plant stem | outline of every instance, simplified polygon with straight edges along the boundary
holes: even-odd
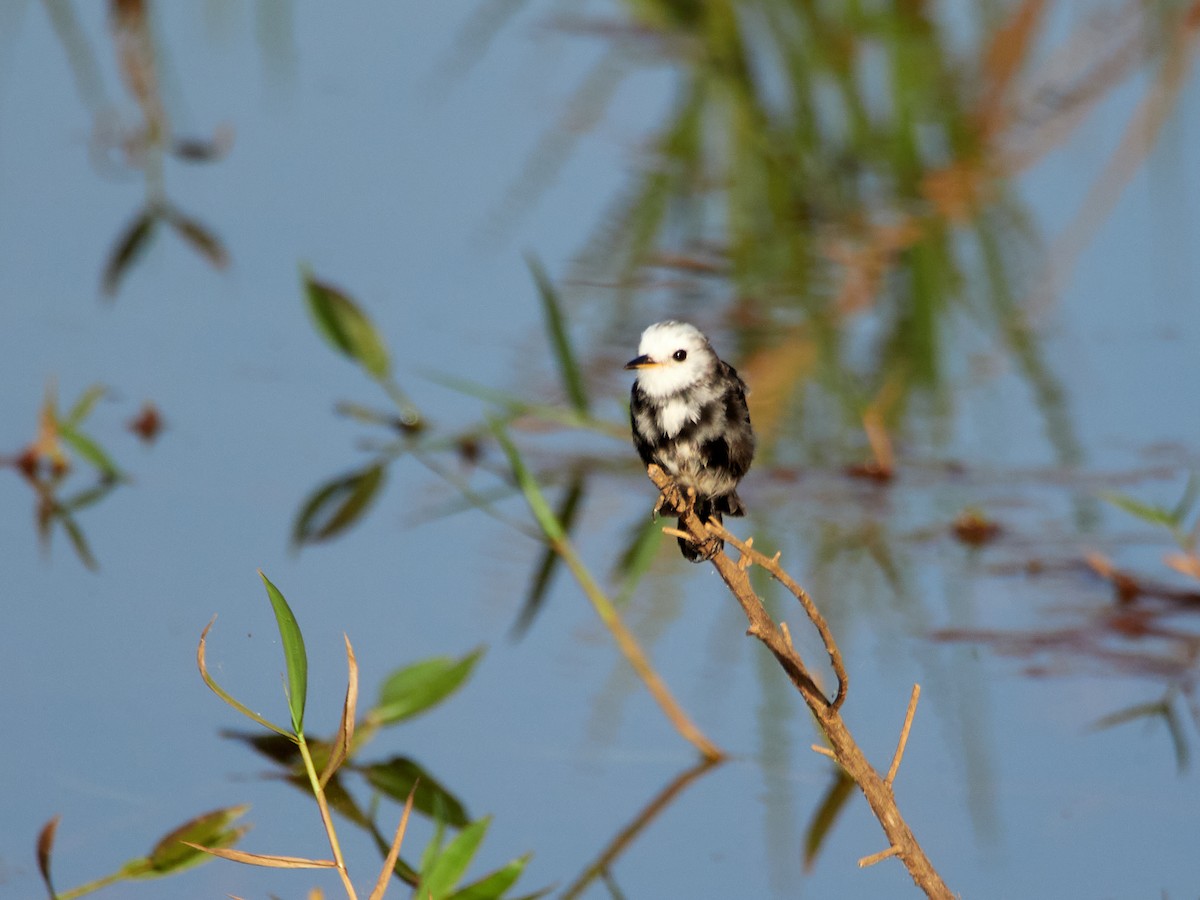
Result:
[[[315,796],[337,869],[349,900],[357,900],[357,896],[346,867],[324,791],[303,734],[297,734],[298,746]]]

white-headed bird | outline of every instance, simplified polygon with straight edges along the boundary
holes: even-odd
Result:
[[[746,386],[734,368],[717,356],[704,334],[690,324],[667,320],[650,326],[642,333],[637,356],[624,367],[638,372],[631,392],[631,421],[634,444],[644,464],[657,464],[682,490],[695,490],[695,511],[701,521],[722,521],[722,514],[741,517],[745,510],[736,488],[752,463],[755,441],[745,397]],[[703,543],[678,538],[683,555],[693,563],[710,559],[722,550],[723,542],[715,538]]]

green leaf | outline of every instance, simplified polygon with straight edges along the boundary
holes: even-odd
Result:
[[[646,515],[633,531],[629,543],[622,552],[616,566],[616,572],[621,578],[621,589],[616,601],[618,605],[624,603],[633,593],[640,581],[649,570],[661,545],[662,533],[662,525],[652,517]]]
[[[390,374],[390,361],[387,348],[370,320],[354,301],[337,288],[316,279],[308,271],[302,273],[309,310],[319,331],[334,349],[357,362],[375,379],[384,379]]]
[[[455,828],[464,828],[469,822],[469,816],[462,802],[415,762],[405,757],[397,756],[384,762],[372,764],[362,770],[369,783],[378,790],[395,800],[402,803],[406,801],[415,783],[414,809],[431,818],[435,818]]]
[[[560,298],[539,260],[530,253],[526,258],[527,265],[536,283],[541,301],[545,324],[567,394],[574,409],[583,415],[587,415],[589,406],[583,375],[571,345],[569,334],[562,313]]]
[[[108,390],[104,385],[97,384],[88,387],[71,408],[64,419],[59,423],[60,427],[64,424],[71,426],[77,426],[89,415],[98,401],[107,394]]]
[[[150,207],[139,212],[120,235],[111,252],[102,279],[102,290],[106,296],[114,296],[126,271],[144,251],[154,233],[158,220],[158,212],[156,208]]]
[[[160,839],[146,859],[147,870],[134,874],[134,877],[156,877],[172,874],[214,858],[181,842],[186,841],[212,848],[222,848],[231,846],[247,831],[248,827],[230,828],[231,824],[247,812],[249,805],[240,805],[210,812],[192,819]]]
[[[1123,494],[1112,492],[1103,492],[1102,496],[1105,500],[1123,510],[1148,523],[1162,525],[1171,529],[1178,525],[1178,521],[1174,513],[1159,507],[1150,505]]]
[[[841,812],[854,793],[855,784],[841,768],[837,768],[834,773],[834,778],[816,810],[805,834],[804,863],[804,871],[809,871],[814,863],[819,851]]]
[[[501,897],[519,878],[532,855],[526,854],[454,893],[448,900],[494,900]]]
[[[495,436],[507,456],[515,478],[544,534],[550,541],[562,541],[566,535],[561,523],[549,505],[536,480],[524,462],[515,446],[500,423],[492,419],[490,423]]]
[[[226,249],[215,233],[201,222],[169,206],[163,213],[164,217],[177,234],[216,269],[223,269],[228,265],[229,259]]]
[[[122,473],[104,450],[90,438],[64,422],[59,424],[59,436],[81,456],[90,463],[106,477],[119,480],[124,478]]]
[[[414,896],[436,900],[446,900],[462,878],[474,857],[490,825],[491,817],[486,817],[466,826],[443,851],[434,858],[428,868],[422,872],[422,880]]]
[[[511,630],[512,636],[517,639],[524,634],[541,608],[547,594],[554,573],[562,562],[562,556],[551,546],[546,546],[528,594],[516,621]],[[582,470],[575,470],[556,515],[568,535],[575,521],[584,492],[585,476]]]
[[[307,679],[307,659],[302,634],[295,618],[283,595],[269,580],[260,569],[259,574],[266,588],[277,622],[283,646],[288,678],[288,701],[294,730],[297,735],[303,734],[303,721],[306,701]]]
[[[292,539],[293,547],[328,540],[353,526],[372,505],[385,481],[385,468],[382,463],[330,480],[313,492],[305,502],[293,525]]]
[[[458,660],[445,657],[432,658],[403,668],[390,675],[382,685],[377,704],[368,716],[383,725],[390,725],[415,716],[443,701],[466,681],[484,651],[482,647]]]
[[[56,517],[61,523],[77,556],[83,565],[91,571],[99,570],[99,564],[91,550],[85,535],[75,519],[66,509],[61,508],[56,511]]]

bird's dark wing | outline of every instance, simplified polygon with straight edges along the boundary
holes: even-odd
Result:
[[[634,445],[644,465],[656,462],[655,454],[657,443],[661,439],[654,424],[648,401],[635,381],[631,389],[630,406],[631,429]]]
[[[734,477],[740,480],[750,468],[755,449],[755,439],[750,420],[749,411],[745,395],[746,386],[734,368],[722,360],[722,376],[728,379],[729,387],[725,395],[723,405],[727,420],[724,432],[727,442],[728,466]]]

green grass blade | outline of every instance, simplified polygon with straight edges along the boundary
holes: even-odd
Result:
[[[545,536],[552,541],[561,541],[566,535],[561,523],[548,503],[536,480],[524,462],[515,446],[500,423],[492,419],[491,424],[493,433],[504,451],[512,468],[515,479]]]
[[[303,271],[302,275],[308,307],[318,330],[333,349],[359,363],[374,379],[385,379],[390,373],[391,365],[387,348],[372,322],[354,301],[342,291],[313,277],[309,271]]]
[[[504,866],[455,892],[447,900],[495,900],[503,895],[519,878],[531,858],[531,854],[527,854],[509,862]]]
[[[358,471],[332,479],[314,490],[297,515],[291,538],[293,549],[308,544],[326,541],[342,533],[357,523],[373,504],[385,482],[386,467],[378,463]]]
[[[583,374],[571,344],[569,335],[562,312],[561,299],[553,284],[536,256],[529,254],[525,257],[527,265],[535,281],[541,302],[545,325],[567,394],[574,409],[584,416],[588,414],[589,406]]]
[[[544,550],[526,599],[509,633],[515,639],[519,639],[527,630],[539,612],[546,597],[554,574],[563,562],[561,556],[552,546],[547,546]],[[576,470],[557,511],[557,517],[565,532],[569,534],[577,516],[584,494],[585,476],[582,470]]]
[[[71,426],[76,426],[89,416],[98,401],[108,393],[108,389],[104,385],[96,384],[89,387],[72,406],[60,425],[65,424]]]
[[[422,873],[422,881],[415,895],[422,898],[431,897],[435,900],[445,900],[461,880],[485,836],[491,821],[489,816],[467,825],[431,863],[427,870]]]
[[[260,569],[259,574],[266,588],[277,622],[283,646],[288,678],[288,701],[293,727],[297,735],[303,734],[303,721],[306,701],[307,681],[307,660],[303,637],[297,622],[283,595],[270,581]]]
[[[431,658],[403,668],[390,675],[381,687],[378,702],[368,717],[382,725],[391,725],[424,712],[441,702],[465,683],[484,651],[480,648],[458,660],[442,657]]]
[[[63,421],[59,426],[59,435],[65,442],[83,458],[98,470],[104,477],[123,481],[124,476],[108,454],[93,440]]]

